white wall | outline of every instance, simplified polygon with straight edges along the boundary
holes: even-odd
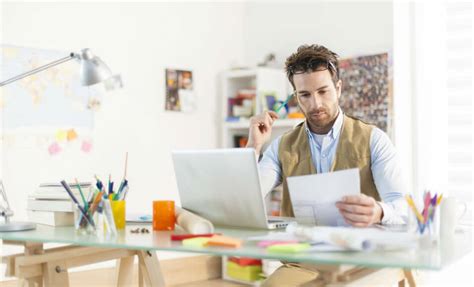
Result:
[[[31,146],[4,146],[3,157],[3,178],[7,187],[13,207],[20,218],[24,215],[26,195],[43,181],[58,181],[63,178],[70,180],[76,176],[83,180],[92,179],[94,172],[105,177],[109,172],[118,177],[123,173],[124,153],[129,152],[129,180],[131,188],[127,203],[127,211],[151,211],[151,201],[155,199],[178,199],[170,151],[176,148],[211,148],[217,146],[217,74],[232,64],[241,62],[243,47],[242,31],[243,3],[218,4],[208,3],[100,3],[10,3],[3,3],[1,43],[31,47],[73,51],[88,47],[107,62],[113,71],[122,73],[125,88],[106,97],[101,110],[96,116],[94,135],[95,146],[91,156],[86,156],[79,152],[66,152],[59,156],[51,157],[44,151]],[[196,111],[188,114],[164,111],[164,68],[191,69],[194,73],[195,92],[198,100]]]
[[[91,180],[94,173],[105,176],[111,173],[118,179],[123,173],[124,152],[129,151],[128,175],[131,188],[127,200],[127,212],[151,212],[151,201],[158,199],[178,199],[170,151],[179,148],[216,148],[218,143],[216,124],[218,119],[217,90],[217,74],[232,65],[241,62],[243,57],[243,3],[218,4],[208,3],[185,4],[180,3],[1,3],[1,43],[30,47],[61,50],[66,53],[88,47],[105,61],[114,72],[121,73],[125,86],[123,90],[107,95],[103,102],[101,111],[96,114],[93,152],[88,156],[78,151],[65,152],[58,156],[50,157],[44,149],[39,149],[34,142],[18,142],[12,145],[2,143],[2,172],[0,177],[4,180],[16,220],[26,219],[26,196],[42,182],[58,181],[63,178],[70,180],[76,177],[82,180]],[[197,111],[188,114],[164,111],[165,68],[191,69],[194,73],[194,89],[197,99]],[[1,254],[19,252],[14,248],[2,248]],[[185,254],[161,254],[160,258],[181,256]],[[99,266],[111,266],[106,263]]]
[[[394,141],[404,173],[408,188],[413,189],[413,179],[414,169],[412,156],[413,152],[412,127],[412,85],[410,81],[411,63],[411,47],[394,41],[395,32],[398,38],[405,36],[408,43],[411,38],[410,29],[411,16],[408,10],[399,8],[402,4],[393,5],[392,1],[360,1],[337,1],[289,2],[275,3],[250,3],[245,6],[244,21],[244,60],[247,65],[254,65],[262,61],[265,55],[271,52],[276,54],[277,62],[283,67],[286,58],[302,44],[321,44],[339,54],[341,58],[352,57],[387,52],[392,53],[394,74]],[[394,13],[397,13],[397,19],[394,19]],[[405,18],[399,21],[402,14]],[[397,20],[396,27],[393,20]]]
[[[275,3],[250,3],[245,6],[244,22],[245,42],[244,49],[245,61],[249,64],[255,64],[262,61],[263,57],[270,52],[274,52],[281,63],[302,44],[321,44],[339,54],[342,58],[391,51],[393,44],[393,13],[392,4],[389,0],[381,3],[374,2],[338,1],[319,1],[309,2],[288,1]]]

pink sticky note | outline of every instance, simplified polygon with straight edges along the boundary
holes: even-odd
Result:
[[[52,143],[48,148],[48,151],[50,155],[54,155],[59,153],[60,151],[61,153],[61,148],[57,142]]]
[[[257,243],[257,246],[265,248],[273,245],[282,244],[291,244],[298,243],[298,241],[294,240],[288,240],[284,241],[280,240],[265,240]]]
[[[81,150],[86,153],[89,153],[91,151],[92,147],[92,143],[90,141],[84,140],[82,143]]]

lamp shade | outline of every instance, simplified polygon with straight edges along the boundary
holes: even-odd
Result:
[[[89,49],[83,49],[80,54],[75,55],[80,62],[81,67],[80,68],[80,73],[81,81],[82,85],[86,86],[93,85],[98,83],[103,82],[108,79],[112,76],[112,72],[104,62],[98,57],[93,55]]]

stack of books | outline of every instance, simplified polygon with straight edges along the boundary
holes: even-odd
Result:
[[[28,195],[27,210],[28,220],[35,223],[56,226],[70,226],[74,225],[74,204],[62,185],[59,183],[43,183],[32,193]],[[71,188],[76,198],[82,198],[76,183],[70,183]],[[79,183],[82,190],[85,194],[86,197],[89,192],[91,185],[90,183]]]

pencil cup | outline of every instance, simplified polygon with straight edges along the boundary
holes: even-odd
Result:
[[[433,216],[429,217],[424,223],[419,220],[414,213],[410,211],[408,221],[408,228],[409,232],[415,233],[419,239],[419,246],[423,248],[428,248],[434,245],[439,242],[440,234],[440,214],[437,209],[437,212],[434,212]]]
[[[153,230],[174,230],[175,226],[175,210],[174,201],[169,201],[162,200],[158,201],[153,201]]]
[[[81,212],[77,206],[75,206],[73,210],[74,226],[76,233],[87,234],[91,234],[95,232],[96,230],[90,221],[97,222],[97,214],[96,212],[94,216],[89,216],[88,220],[84,217],[82,212]]]
[[[115,224],[117,230],[121,230],[125,228],[126,218],[126,201],[124,200],[112,200],[110,201]]]

